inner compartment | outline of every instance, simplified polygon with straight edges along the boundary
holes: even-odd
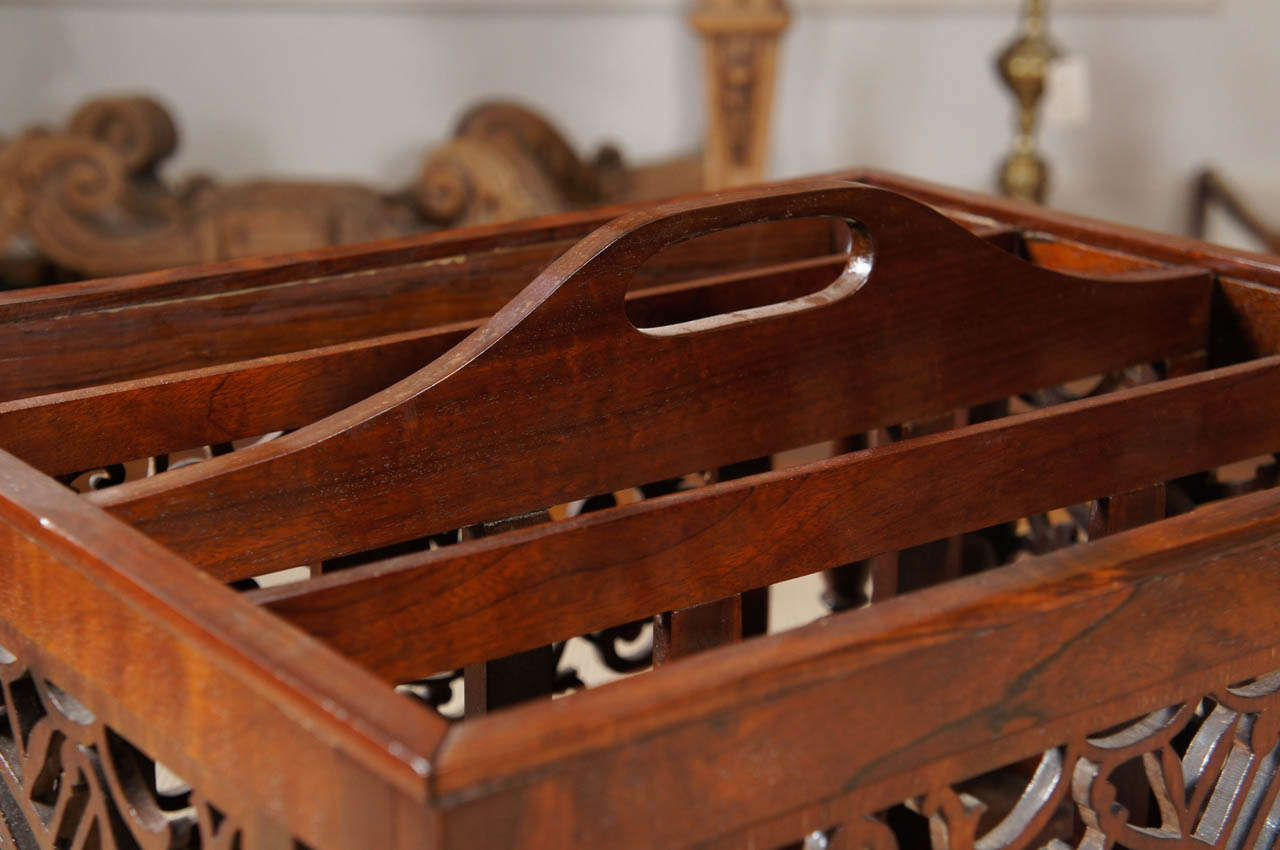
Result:
[[[178,325],[173,339],[114,340],[123,357],[74,377],[9,375],[10,400],[0,404],[0,435],[15,452],[80,492],[102,491],[271,441],[402,379],[461,340],[575,241],[556,239],[365,272],[351,272],[223,293],[214,298],[140,303],[62,318],[92,346],[106,344],[120,317],[170,311]],[[391,676],[401,691],[454,718],[492,711],[524,700],[566,695],[651,669],[656,649],[659,665],[722,643],[797,627],[818,618],[1184,512],[1212,500],[1277,484],[1277,456],[1244,449],[1230,463],[1161,478],[1107,497],[1052,504],[929,540],[866,556],[694,606],[655,611],[516,653],[478,658],[456,667]],[[593,517],[621,516],[649,502],[670,506],[694,491],[725,489],[735,481],[781,480],[794,469],[821,479],[833,462],[899,451],[902,457],[967,429],[1105,397],[1280,353],[1280,303],[1273,292],[1247,282],[1217,280],[1203,350],[1137,362],[1045,387],[1029,386],[1003,398],[983,398],[857,433],[817,433],[818,440],[602,492],[587,492],[557,504],[261,574],[249,572],[230,583],[311,631],[315,618],[306,612],[311,590],[335,593],[382,574],[448,566],[452,552],[499,545]],[[860,243],[847,227],[830,219],[812,218],[742,227],[683,242],[660,253],[636,271],[628,290],[625,315],[640,328],[658,327],[789,300],[819,290],[838,274]],[[956,213],[952,216],[988,242],[1044,269],[1078,275],[1119,276],[1163,268],[1148,260]],[[212,417],[186,423],[167,416],[163,393],[177,386],[194,395],[244,379],[235,422]],[[21,445],[24,423],[52,411],[95,434],[58,447]],[[301,376],[304,391],[271,403],[276,384],[252,376]],[[141,405],[129,420],[102,416],[101,411],[123,409],[126,400]],[[981,492],[948,497],[981,500]]]

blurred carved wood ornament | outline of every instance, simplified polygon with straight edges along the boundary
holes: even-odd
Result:
[[[103,276],[381,239],[441,228],[523,218],[600,204],[686,193],[700,188],[701,174],[695,161],[685,158],[634,169],[625,166],[617,149],[605,146],[588,162],[580,158],[557,128],[537,113],[516,103],[480,103],[465,114],[450,140],[427,153],[418,180],[401,192],[384,193],[352,183],[266,179],[226,185],[200,175],[170,186],[157,171],[176,149],[179,134],[166,108],[146,96],[103,97],[82,105],[60,131],[35,127],[0,145],[0,253],[17,237],[26,237],[38,253],[75,276]]]
[[[784,0],[700,0],[689,20],[703,40],[708,123],[705,152],[706,189],[717,189],[758,182],[764,178],[768,162],[771,121],[779,41],[790,20]]]

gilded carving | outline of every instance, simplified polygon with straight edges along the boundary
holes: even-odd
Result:
[[[764,178],[769,148],[769,135],[779,38],[790,20],[783,0],[702,0],[690,19],[703,39],[709,124],[705,154],[706,188],[719,188],[756,182]]]

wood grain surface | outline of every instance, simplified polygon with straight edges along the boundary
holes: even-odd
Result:
[[[494,318],[436,362],[374,397],[271,443],[92,495],[94,501],[222,578],[291,566],[798,446],[1116,367],[1204,348],[1211,278],[1194,270],[1135,272],[1124,280],[1071,279],[1020,261],[929,209],[883,191],[838,182],[719,195],[624,216],[567,252]],[[629,272],[665,246],[693,235],[758,221],[819,216],[849,218],[867,229],[872,253],[854,260],[834,285],[806,299],[645,333],[636,330],[622,310]],[[513,480],[528,482],[517,489],[497,485]],[[1128,319],[1136,310],[1145,318],[1137,327]]]
[[[720,597],[1034,513],[1116,494],[1280,448],[1280,358],[1273,357],[793,467],[431,552],[391,559],[307,582],[254,593],[253,597],[373,670],[392,679],[410,678]]]
[[[594,843],[691,846],[822,803],[829,817],[848,820],[926,791],[951,777],[971,776],[1198,694],[1269,671],[1280,664],[1280,586],[1272,580],[1280,563],[1280,493],[1266,492],[1206,507],[1189,515],[840,615],[797,630],[728,647],[575,697],[573,704],[520,707],[450,729],[434,777],[445,843],[482,848],[590,846]]]

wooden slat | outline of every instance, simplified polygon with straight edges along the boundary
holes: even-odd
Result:
[[[1280,264],[1275,256],[1214,245],[1186,237],[1156,232],[1049,209],[1040,205],[948,187],[928,181],[880,170],[857,169],[840,171],[832,175],[890,189],[943,208],[988,217],[1007,225],[1029,230],[1042,230],[1061,239],[1075,240],[1099,248],[1125,252],[1160,262],[1197,264],[1227,276],[1247,279],[1273,287],[1280,286]]]
[[[1039,234],[1032,234],[1023,242],[1023,249],[1028,258],[1040,265],[1068,273],[1102,275],[1120,274],[1137,270],[1159,268],[1162,264],[1151,259],[1127,253],[1109,250],[1069,240],[1049,237]]]
[[[1231,361],[1280,353],[1280,281],[1273,287],[1244,281],[1221,278],[1219,283],[1214,315],[1212,345],[1214,366]]]
[[[142,284],[119,291],[108,306],[67,304],[65,310],[46,316],[38,293],[7,305],[16,315],[0,322],[0,400],[106,382],[126,380],[340,343],[492,315],[578,238],[609,219],[584,219],[574,228],[551,228],[552,241],[541,241],[539,229],[514,228],[504,237],[468,238],[466,230],[453,238],[437,238],[420,261],[384,268],[370,255],[364,267],[340,273],[249,284],[257,278],[245,273],[234,288],[167,297]],[[657,285],[718,272],[821,256],[832,251],[831,224],[811,219],[755,228],[730,241],[721,235],[677,246],[639,271],[637,284]]]
[[[482,322],[475,320],[211,367],[9,401],[0,403],[0,446],[49,474],[71,473],[121,461],[301,427],[347,407],[404,378],[449,350]],[[830,282],[843,266],[843,259],[828,256],[635,291],[627,295],[628,314],[643,326],[663,325],[807,295]]]
[[[1166,507],[1164,483],[1149,486],[1097,500],[1092,507],[1089,526],[1089,539],[1096,539],[1164,519]]]
[[[264,257],[251,258],[0,293],[0,322],[29,321],[171,300],[187,299],[299,281],[390,268],[502,248],[522,247],[544,242],[578,238],[627,210],[627,206],[580,211],[511,223],[484,225],[429,234]]]
[[[580,238],[615,218],[652,204],[643,202],[572,211],[517,221],[465,227],[432,233],[262,257],[255,257],[0,293],[0,322],[11,323],[210,296],[358,273],[373,273],[426,262]],[[826,245],[825,228],[802,224],[794,228],[765,228],[746,249],[731,238],[727,244],[716,239],[676,249],[650,270],[683,273],[703,262],[710,269],[724,270],[726,260],[753,263],[821,254],[823,247],[797,255],[795,239],[798,230],[809,245]],[[992,226],[983,218],[966,225],[979,232]],[[810,178],[796,178],[771,184],[779,187],[806,182]]]
[[[189,298],[157,301],[0,325],[0,397],[4,399],[151,376],[403,332],[491,315],[530,281],[529,269],[543,266],[575,242],[571,241],[444,258],[405,266],[310,279]]]
[[[1280,666],[1280,493],[1268,492],[1212,505],[1186,516],[909,595],[796,630],[708,653],[634,679],[575,696],[565,705],[526,707],[453,728],[442,747],[435,779],[445,845],[489,850],[560,846],[689,846],[822,803],[830,816],[844,820],[1011,762],[1161,707],[1176,704]]]
[[[1074,504],[1280,449],[1280,356],[836,457],[828,460],[698,489],[422,555],[401,557],[306,583],[254,593],[276,612],[387,678],[406,679],[651,615],[1049,509]]]
[[[49,474],[68,474],[116,462],[301,427],[349,406],[403,378],[448,350],[480,322],[475,320],[227,363],[0,402],[0,446]],[[843,262],[839,258],[820,257],[627,292],[627,315],[641,327],[657,326],[789,299],[818,289],[837,274]],[[1008,229],[986,228],[979,231],[983,238],[1011,252],[1019,246],[1019,233]],[[432,292],[449,300],[450,289],[434,280]],[[481,305],[474,305],[456,313],[465,316]]]
[[[557,656],[552,645],[543,646],[501,658],[468,664],[463,675],[465,716],[471,718],[533,699],[543,698],[550,699],[554,692]],[[541,511],[526,515],[464,529],[464,539],[476,539],[511,530],[533,526],[549,520],[548,512]]]
[[[946,218],[899,196],[866,187],[831,183],[713,196],[699,203],[664,207],[618,220],[577,245],[472,337],[416,375],[353,407],[271,443],[94,494],[91,499],[219,576],[291,566],[706,468],[945,410],[1121,365],[1203,348],[1211,280],[1197,271],[1136,273],[1123,282],[1064,277],[1036,268],[978,239]],[[870,229],[871,264],[852,263],[840,283],[807,299],[660,334],[638,333],[621,312],[627,272],[676,239],[753,220],[848,215]]]
[[[1093,501],[1089,523],[1089,538],[1095,540],[1165,519],[1165,484],[1159,483],[1153,485]],[[1115,790],[1116,802],[1128,811],[1132,823],[1148,823],[1150,787],[1143,762],[1132,761],[1122,765],[1109,775],[1109,781]],[[1083,833],[1083,827],[1077,814],[1077,831]]]

